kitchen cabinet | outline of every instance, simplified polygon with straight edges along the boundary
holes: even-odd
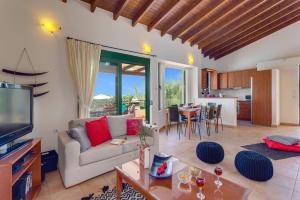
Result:
[[[217,71],[213,71],[209,72],[211,73],[211,89],[213,90],[217,90],[218,88],[218,75]]]
[[[251,86],[251,77],[253,77],[256,71],[256,69],[249,69],[251,70],[236,71],[232,72],[228,72],[228,88],[250,88]]]
[[[203,89],[207,89],[210,85],[210,89],[217,90],[218,88],[218,75],[217,71],[213,69],[206,68],[201,70],[201,88]],[[210,84],[209,82],[210,80]]]
[[[242,120],[251,121],[251,101],[238,101],[238,114],[237,118],[238,120]]]
[[[240,71],[237,71],[233,72],[228,72],[228,88],[236,88],[241,87],[242,83],[242,72]]]
[[[207,89],[208,87],[208,73],[207,69],[202,69],[201,72],[201,89]]]
[[[252,92],[252,120],[253,124],[271,126],[272,120],[272,71],[270,70],[265,70],[261,71],[256,71],[253,77]]]
[[[253,77],[255,72],[256,72],[256,69],[249,69],[251,70],[246,70],[242,71],[242,82],[241,87],[244,88],[250,88],[251,86],[251,77]]]
[[[227,89],[228,87],[228,73],[219,73],[218,76],[218,88],[221,89]]]

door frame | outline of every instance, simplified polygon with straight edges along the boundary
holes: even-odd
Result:
[[[119,113],[121,113],[122,97],[122,68],[121,64],[123,63],[136,65],[140,65],[145,67],[145,91],[146,121],[150,122],[150,59],[148,58],[141,57],[115,52],[104,50],[102,50],[101,53],[100,58],[100,62],[107,62],[115,64],[118,66],[117,73],[117,83],[119,87],[116,88],[118,88],[116,92]]]

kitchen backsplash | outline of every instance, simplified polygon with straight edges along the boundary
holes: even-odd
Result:
[[[215,94],[217,96],[220,94],[218,93],[222,93],[224,97],[237,97],[239,101],[240,100],[245,100],[245,96],[247,95],[251,95],[251,89],[226,89],[222,90],[213,90],[212,89],[211,94]]]

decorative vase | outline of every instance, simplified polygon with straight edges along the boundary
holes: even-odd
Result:
[[[140,146],[139,151],[139,161],[140,165],[144,167],[145,168],[149,168],[150,162],[149,164],[150,158],[150,147],[148,146]]]

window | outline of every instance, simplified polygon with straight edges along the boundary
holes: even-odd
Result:
[[[90,110],[90,117],[97,117],[103,115],[109,115],[132,114],[136,117],[143,118],[149,121],[150,117],[149,106],[150,108],[150,92],[149,88],[150,82],[149,78],[150,74],[150,59],[120,53],[103,50],[101,53],[101,59],[98,73],[96,79],[93,101]]]
[[[159,100],[159,109],[162,109],[162,104],[164,108],[165,108],[175,104],[179,105],[181,104],[185,104],[185,74],[185,70],[180,68],[171,67],[167,66],[168,67],[162,67],[160,64],[159,69],[159,94],[158,92]]]

